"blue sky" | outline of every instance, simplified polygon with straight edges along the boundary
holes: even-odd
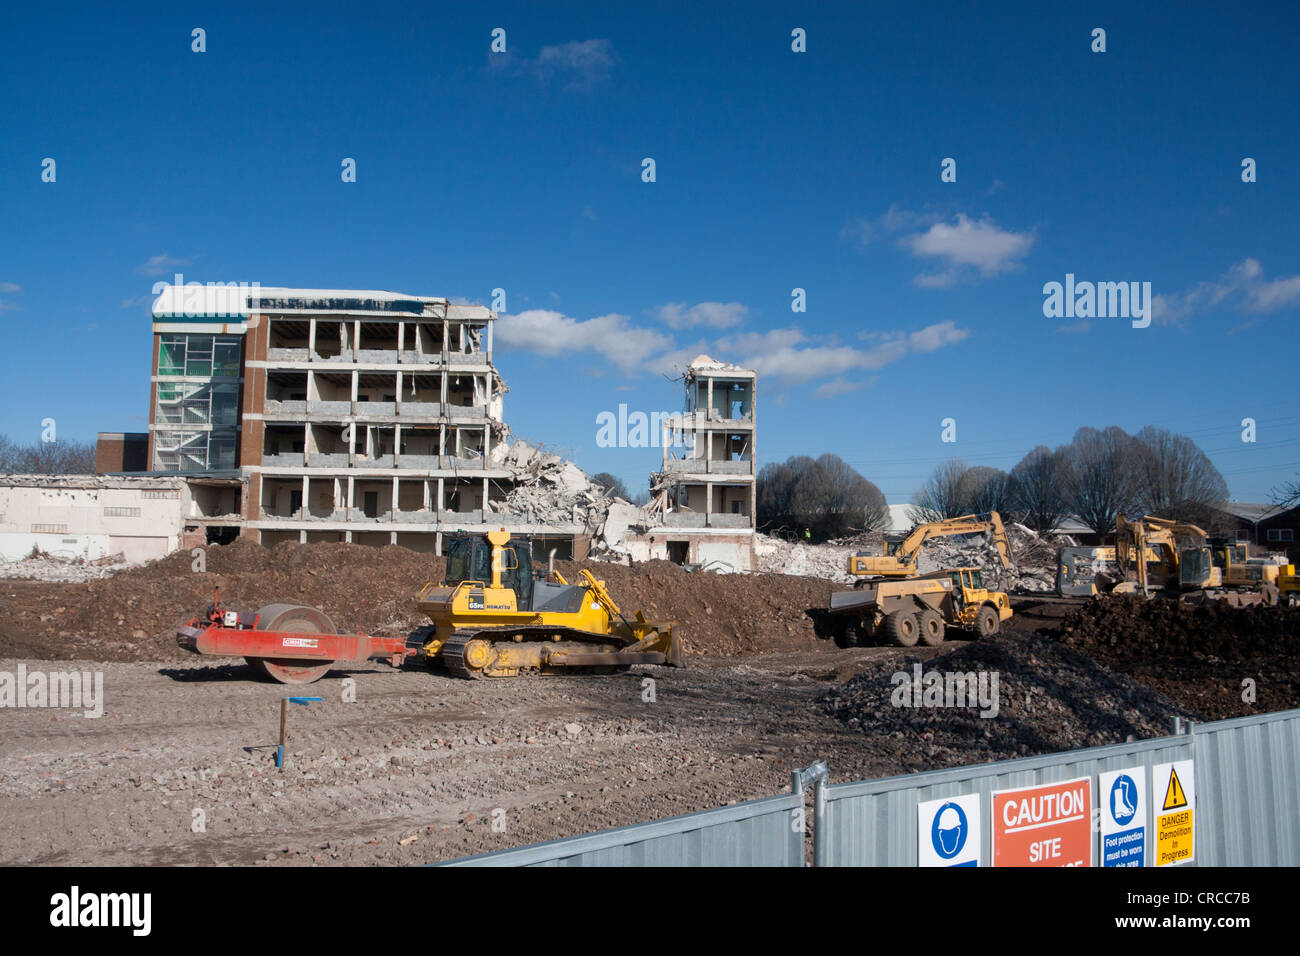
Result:
[[[759,463],[836,451],[899,503],[947,456],[1009,469],[1033,445],[1065,443],[1080,425],[1166,426],[1200,441],[1240,500],[1261,500],[1300,469],[1300,419],[1294,376],[1300,300],[1300,85],[1295,58],[1300,6],[1288,3],[898,4],[414,4],[9,6],[0,19],[0,319],[8,329],[0,432],[31,442],[51,416],[61,436],[92,441],[96,431],[143,430],[147,420],[151,285],[179,270],[188,280],[393,290],[482,302],[503,287],[508,307],[495,336],[512,430],[643,488],[659,450],[597,448],[596,416],[605,409],[678,410],[682,392],[662,372],[700,352],[759,368]],[[1147,329],[1122,318],[1045,318],[1043,284],[1078,280],[1150,282],[1157,308]],[[507,54],[489,53],[493,28],[506,29]],[[341,182],[342,158],[357,160],[357,183]],[[943,158],[956,159],[957,182],[940,182]],[[806,289],[807,312],[791,312],[792,289]],[[191,52],[192,28],[206,30],[206,53]],[[1257,442],[1242,442],[1242,418],[1256,419]],[[1093,28],[1106,29],[1106,53],[1091,52]],[[940,441],[946,417],[957,420],[957,443]],[[1243,158],[1257,161],[1257,182],[1242,183]],[[56,183],[41,182],[43,158],[56,160]],[[793,28],[805,29],[807,53],[791,51]],[[642,182],[643,158],[655,159],[656,182]]]

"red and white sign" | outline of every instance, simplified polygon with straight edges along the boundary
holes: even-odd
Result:
[[[1092,866],[1093,842],[1091,829],[1092,799],[1091,776],[1065,782],[996,792],[992,794],[993,836],[993,865],[1038,867],[1051,866]]]

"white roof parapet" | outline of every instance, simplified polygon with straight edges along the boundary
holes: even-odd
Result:
[[[154,301],[152,312],[155,319],[179,316],[192,317],[245,317],[254,313],[328,313],[394,315],[400,316],[441,315],[460,320],[493,321],[497,315],[484,306],[466,305],[450,305],[446,298],[413,295],[382,290],[312,289],[265,286],[255,283],[207,283],[190,282],[182,284],[166,284]]]

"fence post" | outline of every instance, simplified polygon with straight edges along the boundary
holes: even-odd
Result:
[[[805,794],[808,782],[814,783],[814,809],[813,828],[814,850],[813,865],[818,866],[822,851],[821,823],[823,818],[825,802],[823,789],[829,773],[826,761],[820,761],[802,770],[791,770],[791,781],[792,793],[799,795]],[[805,835],[807,831],[806,825],[804,829]]]

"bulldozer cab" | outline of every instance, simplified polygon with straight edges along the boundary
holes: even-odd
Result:
[[[445,585],[453,587],[467,581],[475,581],[490,586],[493,579],[492,554],[494,548],[485,536],[457,533],[450,536],[444,543],[446,559]],[[501,550],[500,567],[501,588],[515,592],[518,608],[531,608],[533,593],[531,540],[528,536],[513,536]]]

